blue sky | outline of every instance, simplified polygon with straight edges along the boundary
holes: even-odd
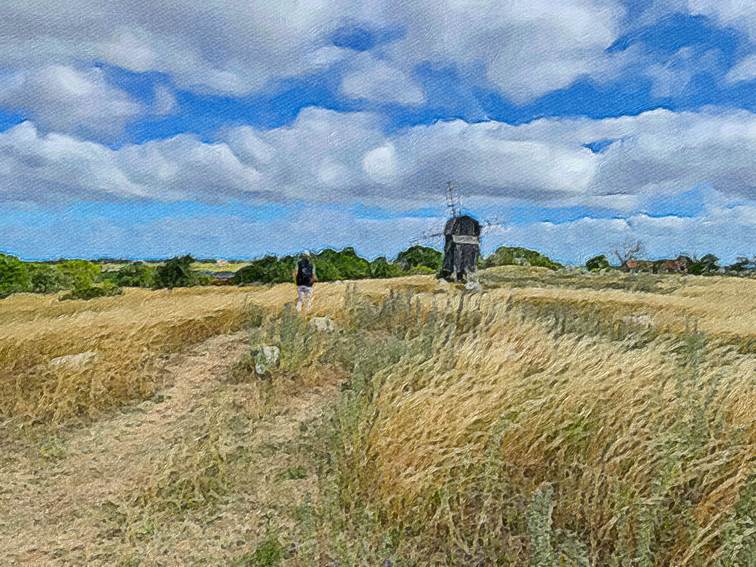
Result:
[[[756,253],[756,4],[711,0],[622,2],[618,0],[568,0],[555,6],[553,2],[337,2],[314,6],[229,1],[203,12],[189,1],[162,8],[161,3],[127,0],[105,11],[105,0],[70,2],[70,10],[55,14],[48,0],[32,0],[0,11],[0,138],[0,250],[31,259],[62,257],[165,257],[179,253],[232,258],[350,245],[367,256],[394,255],[413,239],[443,223],[445,180],[457,182],[466,208],[483,218],[504,221],[483,240],[486,252],[501,244],[535,247],[561,260],[578,263],[630,237],[644,241],[651,257],[714,252],[726,260]]]

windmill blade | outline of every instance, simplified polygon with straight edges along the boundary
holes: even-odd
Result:
[[[433,233],[427,232],[422,234],[422,235],[411,240],[410,242],[412,245],[416,245],[434,239],[444,236],[444,232],[435,232]]]

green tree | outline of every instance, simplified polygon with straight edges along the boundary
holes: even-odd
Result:
[[[563,266],[538,252],[530,249],[519,247],[510,247],[502,246],[486,259],[484,263],[486,267],[491,267],[507,265],[524,265],[548,268],[554,270],[562,268]]]
[[[325,249],[315,256],[314,261],[319,281],[330,281],[348,279],[361,279],[370,277],[370,263],[366,260],[358,256],[353,248],[349,247],[340,251],[336,251],[331,249]]]
[[[599,255],[589,259],[585,264],[586,268],[591,271],[596,271],[608,268],[610,267],[610,263],[605,255]]]
[[[435,272],[440,269],[443,261],[443,254],[433,248],[415,245],[397,255],[396,262],[403,270],[408,271],[418,267],[426,267]]]
[[[389,278],[401,276],[405,273],[398,264],[389,262],[385,257],[382,256],[374,259],[371,263],[370,267],[371,277],[376,278]]]
[[[14,256],[0,254],[0,298],[6,297],[14,293],[26,292],[31,291],[31,281],[29,271],[26,264]]]
[[[163,264],[157,267],[155,275],[154,288],[166,288],[171,289],[177,287],[190,287],[196,285],[198,281],[197,274],[191,269],[191,265],[195,260],[189,255],[179,257],[175,257],[168,260]]]
[[[156,268],[148,265],[142,262],[134,262],[120,268],[114,275],[112,279],[118,286],[127,287],[136,287],[149,288],[154,286],[156,275]]]
[[[28,269],[30,273],[31,285],[31,290],[36,293],[52,293],[57,292],[67,287],[67,278],[60,272],[56,266],[47,264],[29,264]]]
[[[732,264],[727,266],[726,270],[733,272],[740,273],[745,272],[752,271],[756,270],[756,256],[750,258],[742,256],[736,258],[736,261]]]
[[[695,275],[700,275],[714,273],[719,269],[719,258],[712,254],[706,254],[698,260],[693,262],[688,268],[688,272]]]
[[[92,287],[100,273],[100,267],[93,263],[85,260],[66,260],[57,264],[56,268],[64,278],[65,284],[65,288],[74,289],[86,289]]]

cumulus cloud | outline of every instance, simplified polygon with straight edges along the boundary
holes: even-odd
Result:
[[[515,102],[522,103],[554,90],[567,87],[580,77],[600,77],[612,72],[616,62],[615,57],[606,53],[606,49],[619,37],[625,12],[619,1],[569,0],[557,3],[547,0],[531,0],[526,3],[512,2],[388,2],[386,14],[407,26],[407,36],[393,46],[391,53],[396,61],[410,66],[423,61],[445,64],[454,63],[466,72],[481,67],[488,81]]]
[[[379,97],[406,104],[422,103],[422,93],[410,78],[415,65],[425,62],[457,66],[466,73],[481,69],[488,82],[516,101],[523,102],[587,76],[599,77],[610,74],[620,59],[605,52],[621,33],[624,11],[620,0],[529,0],[525,2],[387,1],[250,2],[246,0],[214,0],[200,4],[187,0],[165,4],[128,0],[115,3],[104,0],[80,0],[63,8],[51,0],[31,0],[21,3],[6,3],[0,10],[0,67],[22,69],[49,65],[99,61],[137,72],[157,71],[168,74],[179,88],[205,92],[241,95],[262,89],[273,80],[301,75],[327,67],[340,60],[352,59],[342,87],[346,96],[371,99]],[[405,35],[388,47],[380,58],[335,46],[331,40],[339,29],[354,24],[380,29],[404,29]]]
[[[733,83],[752,80],[756,79],[756,54],[753,54],[739,61],[728,73],[726,77],[726,81]]]
[[[41,68],[8,74],[0,85],[0,106],[24,112],[33,117],[36,122],[47,129],[97,136],[118,134],[129,120],[139,115],[143,111],[142,106],[121,90],[109,84],[102,71],[96,68],[83,69],[62,65],[49,65]]]
[[[274,79],[299,75],[331,64],[350,51],[334,47],[328,38],[357,9],[345,0],[306,2],[287,0],[279,2],[250,2],[246,0],[211,0],[200,3],[190,0],[162,3],[127,0],[116,2],[105,0],[80,0],[64,5],[54,0],[27,0],[23,2],[5,2],[0,9],[0,67],[23,69],[55,63],[68,64],[79,61],[98,61],[136,72],[157,71],[169,74],[180,88],[239,95],[258,90]]]
[[[754,40],[756,40],[756,5],[752,2],[745,0],[687,0],[687,8],[689,12],[695,15],[701,15],[709,17],[713,19],[723,26],[729,26],[747,33]]]
[[[411,77],[408,72],[391,64],[365,53],[357,57],[352,67],[344,77],[341,84],[341,93],[350,98],[374,100],[380,102],[393,102],[408,105],[417,105],[423,103],[425,99],[422,89]]]
[[[196,199],[215,203],[234,199],[336,203],[364,203],[402,208],[422,206],[439,195],[447,180],[456,180],[470,197],[489,203],[528,202],[544,205],[597,204],[629,211],[643,201],[707,185],[731,199],[753,199],[756,194],[756,174],[751,165],[756,149],[756,115],[747,111],[673,112],[659,109],[634,116],[604,119],[542,119],[518,126],[494,121],[470,123],[459,120],[416,126],[386,136],[379,116],[366,112],[341,113],[317,108],[305,108],[291,125],[265,130],[243,126],[224,130],[212,144],[187,135],[114,149],[60,134],[42,135],[28,122],[0,134],[0,189],[4,200],[143,198],[163,200]]]

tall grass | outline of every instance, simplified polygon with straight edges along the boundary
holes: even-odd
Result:
[[[351,336],[341,338],[353,379],[331,433],[339,505],[346,514],[378,518],[378,531],[395,530],[395,556],[420,563],[470,564],[665,565],[744,565],[755,556],[753,528],[756,438],[753,416],[755,360],[725,341],[697,332],[648,334],[645,329],[606,325],[598,318],[580,321],[581,311],[564,307],[564,313],[545,312],[497,293],[482,297],[458,295],[432,304],[430,298],[392,295],[377,304],[356,297],[348,298],[345,310],[351,321]]]
[[[21,297],[4,300],[3,324],[0,330],[0,416],[26,422],[58,422],[74,417],[90,417],[130,400],[147,398],[162,386],[161,366],[164,356],[217,334],[239,329],[247,319],[250,295],[234,289],[226,290],[188,289],[160,292],[133,289],[121,297],[47,305],[48,297]]]

